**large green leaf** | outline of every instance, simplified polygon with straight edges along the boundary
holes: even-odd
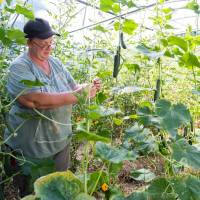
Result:
[[[116,163],[111,163],[109,169],[109,173],[110,177],[114,177],[118,176],[119,173],[123,166],[123,163],[119,163],[115,164]]]
[[[34,185],[36,196],[42,200],[64,200],[75,199],[76,196],[83,191],[83,187],[81,181],[69,170],[65,172],[56,172],[40,178],[35,181]]]
[[[196,55],[193,54],[189,52],[185,53],[181,58],[181,61],[184,62],[185,65],[189,66],[193,66],[200,67],[200,63]]]
[[[178,194],[178,198],[181,200],[198,200],[200,196],[200,189],[199,191],[200,185],[200,181],[197,177],[191,176],[183,176],[181,177],[173,178],[171,181],[171,182],[173,186],[174,191]]]
[[[154,152],[158,150],[158,147],[157,142],[153,135],[150,131],[149,129],[142,127],[144,126],[139,126],[136,122],[133,126],[125,131],[125,141],[130,142],[128,143],[133,143],[134,148],[136,151],[145,152]]]
[[[168,180],[165,178],[161,178],[154,180],[149,187],[147,191],[148,192],[148,196],[149,198],[155,200],[153,199],[158,200],[176,200],[176,196],[177,196],[173,191],[172,185],[169,180]]]
[[[200,13],[199,8],[199,4],[194,0],[193,0],[188,3],[187,4],[185,8],[193,10],[195,13],[199,14]]]
[[[96,144],[96,156],[101,158],[102,160],[111,162],[112,163],[119,163],[126,160],[135,160],[137,156],[137,154],[133,151],[129,151],[125,149],[118,149],[105,144],[106,143],[98,142]]]
[[[142,106],[144,107],[140,107],[137,109],[137,113],[139,122],[145,126],[153,125],[152,124],[153,111],[147,106]]]
[[[200,186],[200,182],[199,178],[192,176],[188,175],[190,176],[180,176],[169,178],[160,178],[153,181],[150,185],[148,189],[147,189],[143,192],[135,192],[126,198],[121,197],[116,200],[199,200],[200,194],[200,189],[199,191]]]
[[[194,168],[195,169],[200,169],[200,149],[197,148],[193,146],[188,144],[188,143],[185,139],[181,139],[177,141],[172,145],[172,152],[173,150],[172,157],[174,159],[185,166]]]
[[[13,29],[9,29],[6,31],[6,35],[10,40],[15,42],[19,44],[26,44],[26,40],[24,36],[25,35],[21,30],[15,29],[11,28]]]
[[[130,35],[134,33],[132,32],[135,31],[137,29],[138,25],[134,20],[126,19],[123,23],[122,28],[123,32],[130,34]]]
[[[94,111],[89,111],[87,114],[87,118],[92,120],[96,120],[102,117],[101,116],[101,115],[98,111],[98,110]]]
[[[156,106],[155,113],[159,118],[160,126],[171,134],[172,137],[175,137],[177,134],[177,129],[182,125],[186,125],[190,123],[191,119],[190,113],[188,109],[182,104],[178,104],[172,105],[171,104],[169,101],[165,100],[160,100],[156,102]]]
[[[112,8],[113,2],[112,0],[100,0],[100,9],[105,12],[107,12]]]
[[[35,19],[33,11],[30,10],[24,7],[22,7],[22,6],[17,4],[15,9],[16,13],[24,15],[26,18],[33,20]]]
[[[127,19],[121,24],[121,26],[119,22],[115,22],[114,27],[117,32],[120,28],[120,26],[123,32],[129,34],[129,35],[133,34],[133,32],[137,29],[138,25],[134,20]]]
[[[168,44],[175,45],[179,47],[185,51],[187,51],[188,47],[188,45],[186,41],[182,38],[177,36],[169,36],[168,39]]]
[[[82,141],[86,140],[87,141],[99,141],[106,142],[106,143],[110,142],[110,139],[105,137],[100,136],[94,133],[89,132],[82,130],[80,131],[78,131],[75,136],[75,139]]]
[[[9,5],[10,5],[12,1],[13,0],[6,0],[8,6]]]
[[[182,125],[186,125],[190,123],[191,119],[190,113],[188,109],[182,104],[178,104],[172,105],[170,101],[163,99],[156,101],[155,109],[155,113],[147,107],[143,107],[138,109],[137,111],[139,122],[145,125],[146,126],[154,126],[160,129],[163,129],[167,131],[173,138],[177,136],[177,129]]]
[[[137,64],[133,64],[135,63],[131,64],[127,63],[126,65],[125,63],[125,67],[130,71],[133,72],[137,73],[136,72],[140,71],[140,66]]]
[[[121,9],[120,8],[118,4],[119,3],[115,3],[115,0],[100,0],[100,9],[105,12],[112,11],[115,13],[121,12],[120,11]]]
[[[5,46],[9,46],[12,42],[7,36],[6,34],[6,30],[4,28],[0,28],[0,40]]]
[[[119,187],[115,186],[111,186],[110,188],[109,186],[109,192],[108,190],[105,194],[105,199],[114,200],[124,200],[124,196],[122,191],[121,191]]]
[[[121,4],[125,6],[125,5],[129,7],[127,8],[136,7],[136,4],[133,3],[133,0],[120,0]]]
[[[98,94],[97,92],[96,99],[97,104],[101,104],[109,97],[105,96],[107,95],[102,92],[99,92]]]
[[[111,10],[115,13],[116,13],[116,14],[120,12],[121,9],[119,5],[120,4],[114,3]]]
[[[135,192],[133,193],[127,197],[122,200],[149,200],[148,195],[148,193],[144,192]]]

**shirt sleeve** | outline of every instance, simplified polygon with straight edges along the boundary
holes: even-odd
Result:
[[[34,81],[37,79],[31,71],[29,67],[24,64],[20,64],[14,63],[16,64],[11,64],[10,68],[9,68],[7,85],[7,89],[10,95],[14,97],[15,97],[21,93],[24,94],[26,94],[34,92],[41,92],[40,87],[41,86],[35,86],[29,87],[23,83],[20,82],[23,80],[27,80]]]

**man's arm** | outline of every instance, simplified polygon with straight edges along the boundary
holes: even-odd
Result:
[[[19,103],[20,103],[26,107],[31,108],[45,109],[56,108],[64,105],[75,104],[78,102],[78,97],[77,99],[76,94],[80,93],[82,90],[89,91],[89,95],[88,96],[89,98],[93,98],[95,96],[96,92],[96,88],[95,87],[89,88],[87,90],[86,85],[79,85],[73,92],[53,93],[38,93],[40,92],[30,93],[25,95],[21,95],[18,99]]]
[[[74,94],[70,93],[32,93],[24,95],[23,95],[18,98],[19,103],[20,103],[26,107],[31,108],[45,109],[56,108],[64,105],[73,104],[77,103],[78,99],[77,98]]]

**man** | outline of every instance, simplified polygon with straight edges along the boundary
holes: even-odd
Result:
[[[66,170],[69,166],[70,159],[69,150],[69,146],[72,132],[71,127],[71,113],[72,105],[78,103],[77,94],[88,91],[88,98],[92,98],[96,95],[96,91],[100,88],[100,83],[98,80],[93,82],[93,86],[89,88],[86,84],[77,85],[69,72],[64,67],[60,61],[50,55],[54,44],[53,35],[60,35],[51,30],[49,23],[45,20],[37,17],[34,21],[30,20],[25,24],[24,29],[25,36],[27,39],[28,51],[16,58],[11,64],[9,69],[7,89],[12,98],[17,98],[9,113],[8,120],[10,128],[7,128],[5,132],[5,138],[7,145],[17,152],[22,153],[25,158],[41,159],[51,157],[53,157],[55,164],[56,171],[61,171]],[[46,84],[43,86],[34,86],[30,88],[21,82],[23,80],[28,80],[35,81],[36,79]],[[22,114],[30,117],[25,118],[21,116]],[[24,186],[21,186],[21,190],[23,191]],[[21,196],[27,195],[22,192]]]

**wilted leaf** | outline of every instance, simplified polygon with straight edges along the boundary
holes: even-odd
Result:
[[[131,177],[135,180],[140,181],[149,182],[156,178],[155,174],[153,173],[148,169],[140,169],[138,170],[132,170],[131,173]]]
[[[49,174],[38,179],[36,181],[34,184],[35,192],[37,197],[42,199],[43,200],[62,200],[75,199],[75,198],[79,193],[83,192],[83,186],[81,182],[72,172],[68,170],[69,171],[63,172],[57,172],[50,174]]]

